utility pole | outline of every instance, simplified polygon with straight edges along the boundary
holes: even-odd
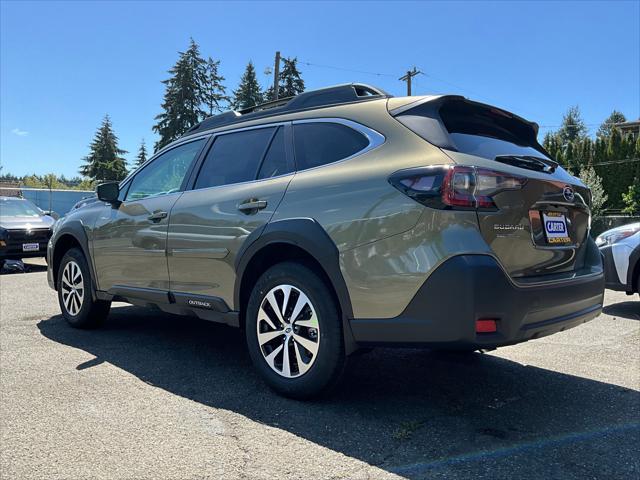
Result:
[[[414,66],[412,70],[407,71],[405,75],[399,78],[399,80],[408,82],[407,83],[407,96],[411,96],[412,88],[412,77],[422,73],[421,71],[417,70],[415,66]]]
[[[280,51],[277,51],[276,54],[275,58],[274,73],[274,80],[273,84],[274,94],[274,100],[278,99],[279,74],[280,58]]]

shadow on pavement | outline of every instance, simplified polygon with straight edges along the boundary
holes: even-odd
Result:
[[[409,478],[443,475],[464,477],[486,475],[490,478],[629,477],[638,473],[638,462],[640,394],[634,390],[517,363],[487,354],[446,354],[415,350],[378,350],[353,358],[340,385],[330,398],[315,402],[301,402],[285,399],[271,392],[256,375],[245,349],[243,332],[225,326],[133,307],[116,307],[101,330],[85,331],[70,329],[59,315],[42,321],[37,325],[44,337],[83,350],[97,357],[76,367],[82,370],[106,361],[168,392],[214,407],[234,411],[257,422],[285,430],[327,448]]]
[[[636,320],[640,320],[640,301],[625,301],[614,304],[608,305],[603,308],[603,312],[609,315],[623,318]]]

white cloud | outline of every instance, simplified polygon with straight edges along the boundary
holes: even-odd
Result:
[[[18,128],[14,128],[11,132],[16,135],[21,136],[27,136],[29,132],[27,131],[21,130]]]

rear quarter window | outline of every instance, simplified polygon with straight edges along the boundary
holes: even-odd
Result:
[[[365,149],[369,144],[368,139],[361,133],[347,126],[338,123],[319,122],[315,123],[294,124],[294,141],[297,170],[303,170],[329,164],[349,157]]]

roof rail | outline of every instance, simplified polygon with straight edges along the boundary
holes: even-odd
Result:
[[[286,113],[348,103],[391,97],[388,93],[378,88],[369,85],[357,83],[350,83],[333,86],[307,92],[291,97],[287,97],[264,103],[238,111],[229,111],[206,119],[190,128],[183,136],[191,135],[195,133],[243,121]]]

